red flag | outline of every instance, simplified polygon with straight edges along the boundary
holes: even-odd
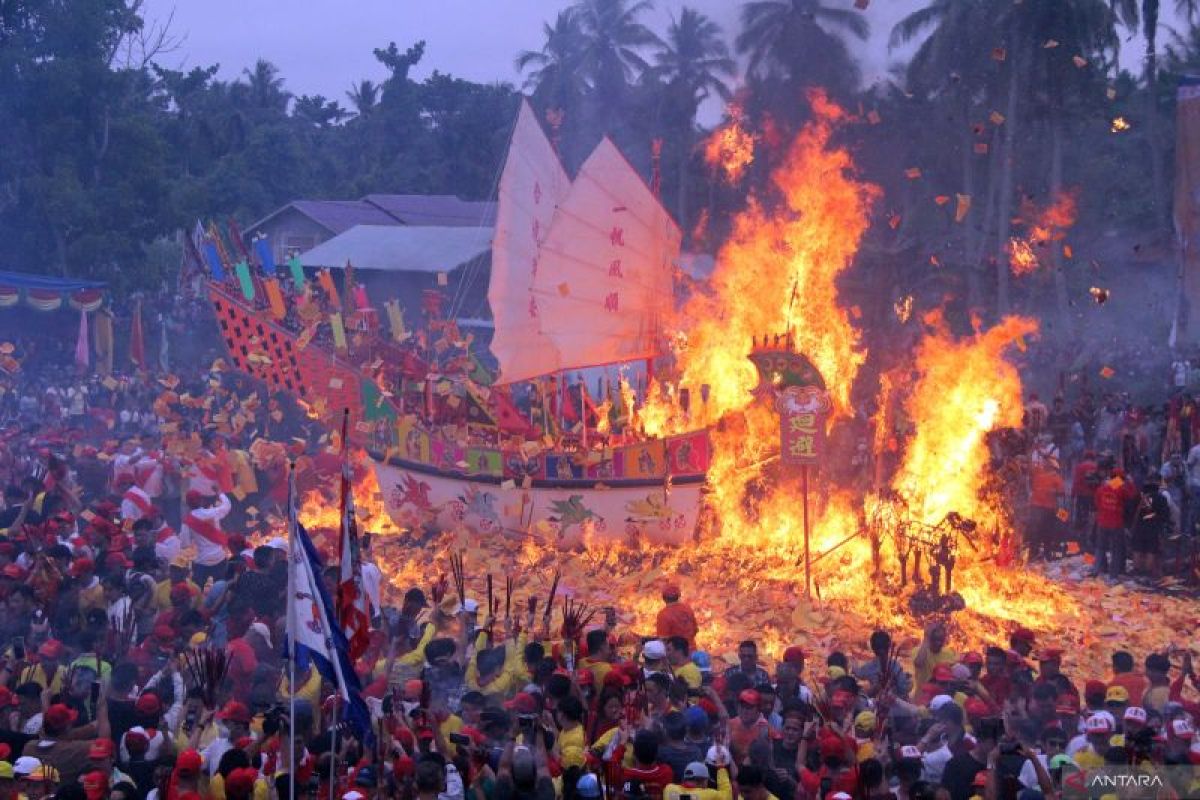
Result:
[[[343,461],[340,488],[340,513],[341,525],[340,548],[340,572],[336,595],[336,613],[348,643],[349,656],[352,662],[358,660],[365,652],[369,644],[370,630],[370,618],[367,598],[362,583],[362,573],[355,507],[353,498],[348,444],[349,430],[349,411],[344,412],[342,432],[342,449]]]
[[[133,314],[130,347],[130,353],[131,361],[140,369],[144,369],[146,364],[145,349],[140,300],[135,302]]]

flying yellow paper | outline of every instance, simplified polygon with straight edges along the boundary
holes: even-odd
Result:
[[[972,200],[970,195],[962,194],[956,194],[956,204],[955,221],[960,224],[969,212]]]

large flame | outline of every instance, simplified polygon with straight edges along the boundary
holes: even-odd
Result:
[[[715,130],[704,143],[704,155],[706,162],[715,169],[720,169],[728,182],[735,183],[740,179],[749,165],[753,163],[755,143],[753,135],[745,128],[744,112],[740,104],[732,101],[727,110],[729,121]]]

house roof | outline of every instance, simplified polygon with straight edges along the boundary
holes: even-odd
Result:
[[[293,209],[330,231],[334,235],[342,233],[357,225],[396,225],[401,223],[376,205],[359,200],[296,200],[274,211],[249,227],[250,231],[259,228],[289,209]]]
[[[341,268],[349,261],[356,269],[396,272],[421,272],[426,273],[447,272],[464,263],[490,252],[493,231],[491,227],[412,226],[402,225],[358,225],[299,255],[302,266],[313,268]]]
[[[495,220],[496,204],[490,201],[467,201],[452,195],[385,194],[369,194],[362,198],[364,202],[375,205],[390,216],[407,225],[468,226],[493,225]]]

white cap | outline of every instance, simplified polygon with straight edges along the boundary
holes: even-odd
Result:
[[[266,542],[266,546],[275,549],[283,551],[287,551],[288,547],[287,543],[282,537],[275,537]]]
[[[929,707],[931,711],[936,711],[948,704],[954,702],[952,697],[948,695],[942,694],[933,697],[929,702]]]
[[[259,635],[265,642],[268,647],[272,646],[270,631],[266,624],[261,622],[254,622],[248,627],[248,632],[253,632]]]
[[[1085,732],[1088,734],[1101,734],[1110,733],[1115,730],[1115,722],[1110,714],[1106,712],[1097,712],[1086,719],[1085,724]]]
[[[655,639],[645,643],[642,653],[644,658],[648,660],[658,660],[666,657],[666,648],[662,641]]]
[[[731,761],[731,757],[729,749],[723,745],[712,745],[708,750],[706,756],[706,762],[710,764],[719,765],[728,765]]]
[[[469,598],[462,602],[462,610],[468,613],[474,613],[478,610],[479,606],[478,602]]]
[[[1137,706],[1130,706],[1125,709],[1123,716],[1124,720],[1133,720],[1143,723],[1147,723],[1147,714],[1144,708]]]
[[[27,775],[32,773],[42,765],[40,760],[34,757],[23,756],[16,759],[13,765],[13,770],[15,774],[22,775]]]

